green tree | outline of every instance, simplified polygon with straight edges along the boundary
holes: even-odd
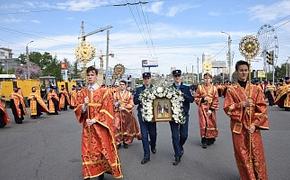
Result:
[[[61,70],[60,63],[57,59],[57,57],[54,57],[43,69],[42,75],[47,76],[54,76],[57,80],[61,80]]]
[[[57,80],[60,80],[61,78],[61,74],[60,63],[57,59],[57,57],[53,57],[49,52],[44,52],[43,54],[39,52],[32,52],[29,54],[29,58],[30,62],[31,62],[39,67],[42,72],[40,74],[43,76],[55,76]],[[26,64],[27,63],[25,54],[20,54],[19,58],[21,63],[24,64]]]

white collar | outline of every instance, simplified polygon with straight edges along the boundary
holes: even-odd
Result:
[[[89,90],[93,90],[94,91],[98,89],[98,84],[96,83],[92,84],[89,84],[88,87]]]

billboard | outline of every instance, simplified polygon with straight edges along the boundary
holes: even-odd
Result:
[[[212,61],[212,68],[226,68],[227,66],[226,67],[226,62],[224,61]]]
[[[158,67],[158,63],[157,60],[142,60],[142,67]]]

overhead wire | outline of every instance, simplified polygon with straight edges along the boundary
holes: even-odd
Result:
[[[147,47],[149,51],[149,53],[151,56],[152,58],[153,56],[151,51],[147,40],[145,36],[144,38],[144,36],[143,32],[142,32],[138,22],[130,6],[126,6],[128,7],[131,14],[136,24],[140,34],[141,34],[141,36]],[[129,3],[128,0],[126,0],[127,2],[128,3]]]

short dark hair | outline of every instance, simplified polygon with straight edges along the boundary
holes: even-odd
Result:
[[[250,66],[248,62],[241,60],[237,62],[235,66],[235,70],[238,71],[239,66],[243,65],[247,65],[247,66],[249,70]]]
[[[123,80],[120,80],[119,84],[120,83],[125,83],[123,84],[127,85],[127,81]]]
[[[203,77],[208,76],[212,79],[212,75],[209,73],[205,73],[203,76]]]
[[[86,71],[87,74],[92,71],[93,71],[97,74],[95,75],[98,75],[98,70],[93,66],[89,66]]]

